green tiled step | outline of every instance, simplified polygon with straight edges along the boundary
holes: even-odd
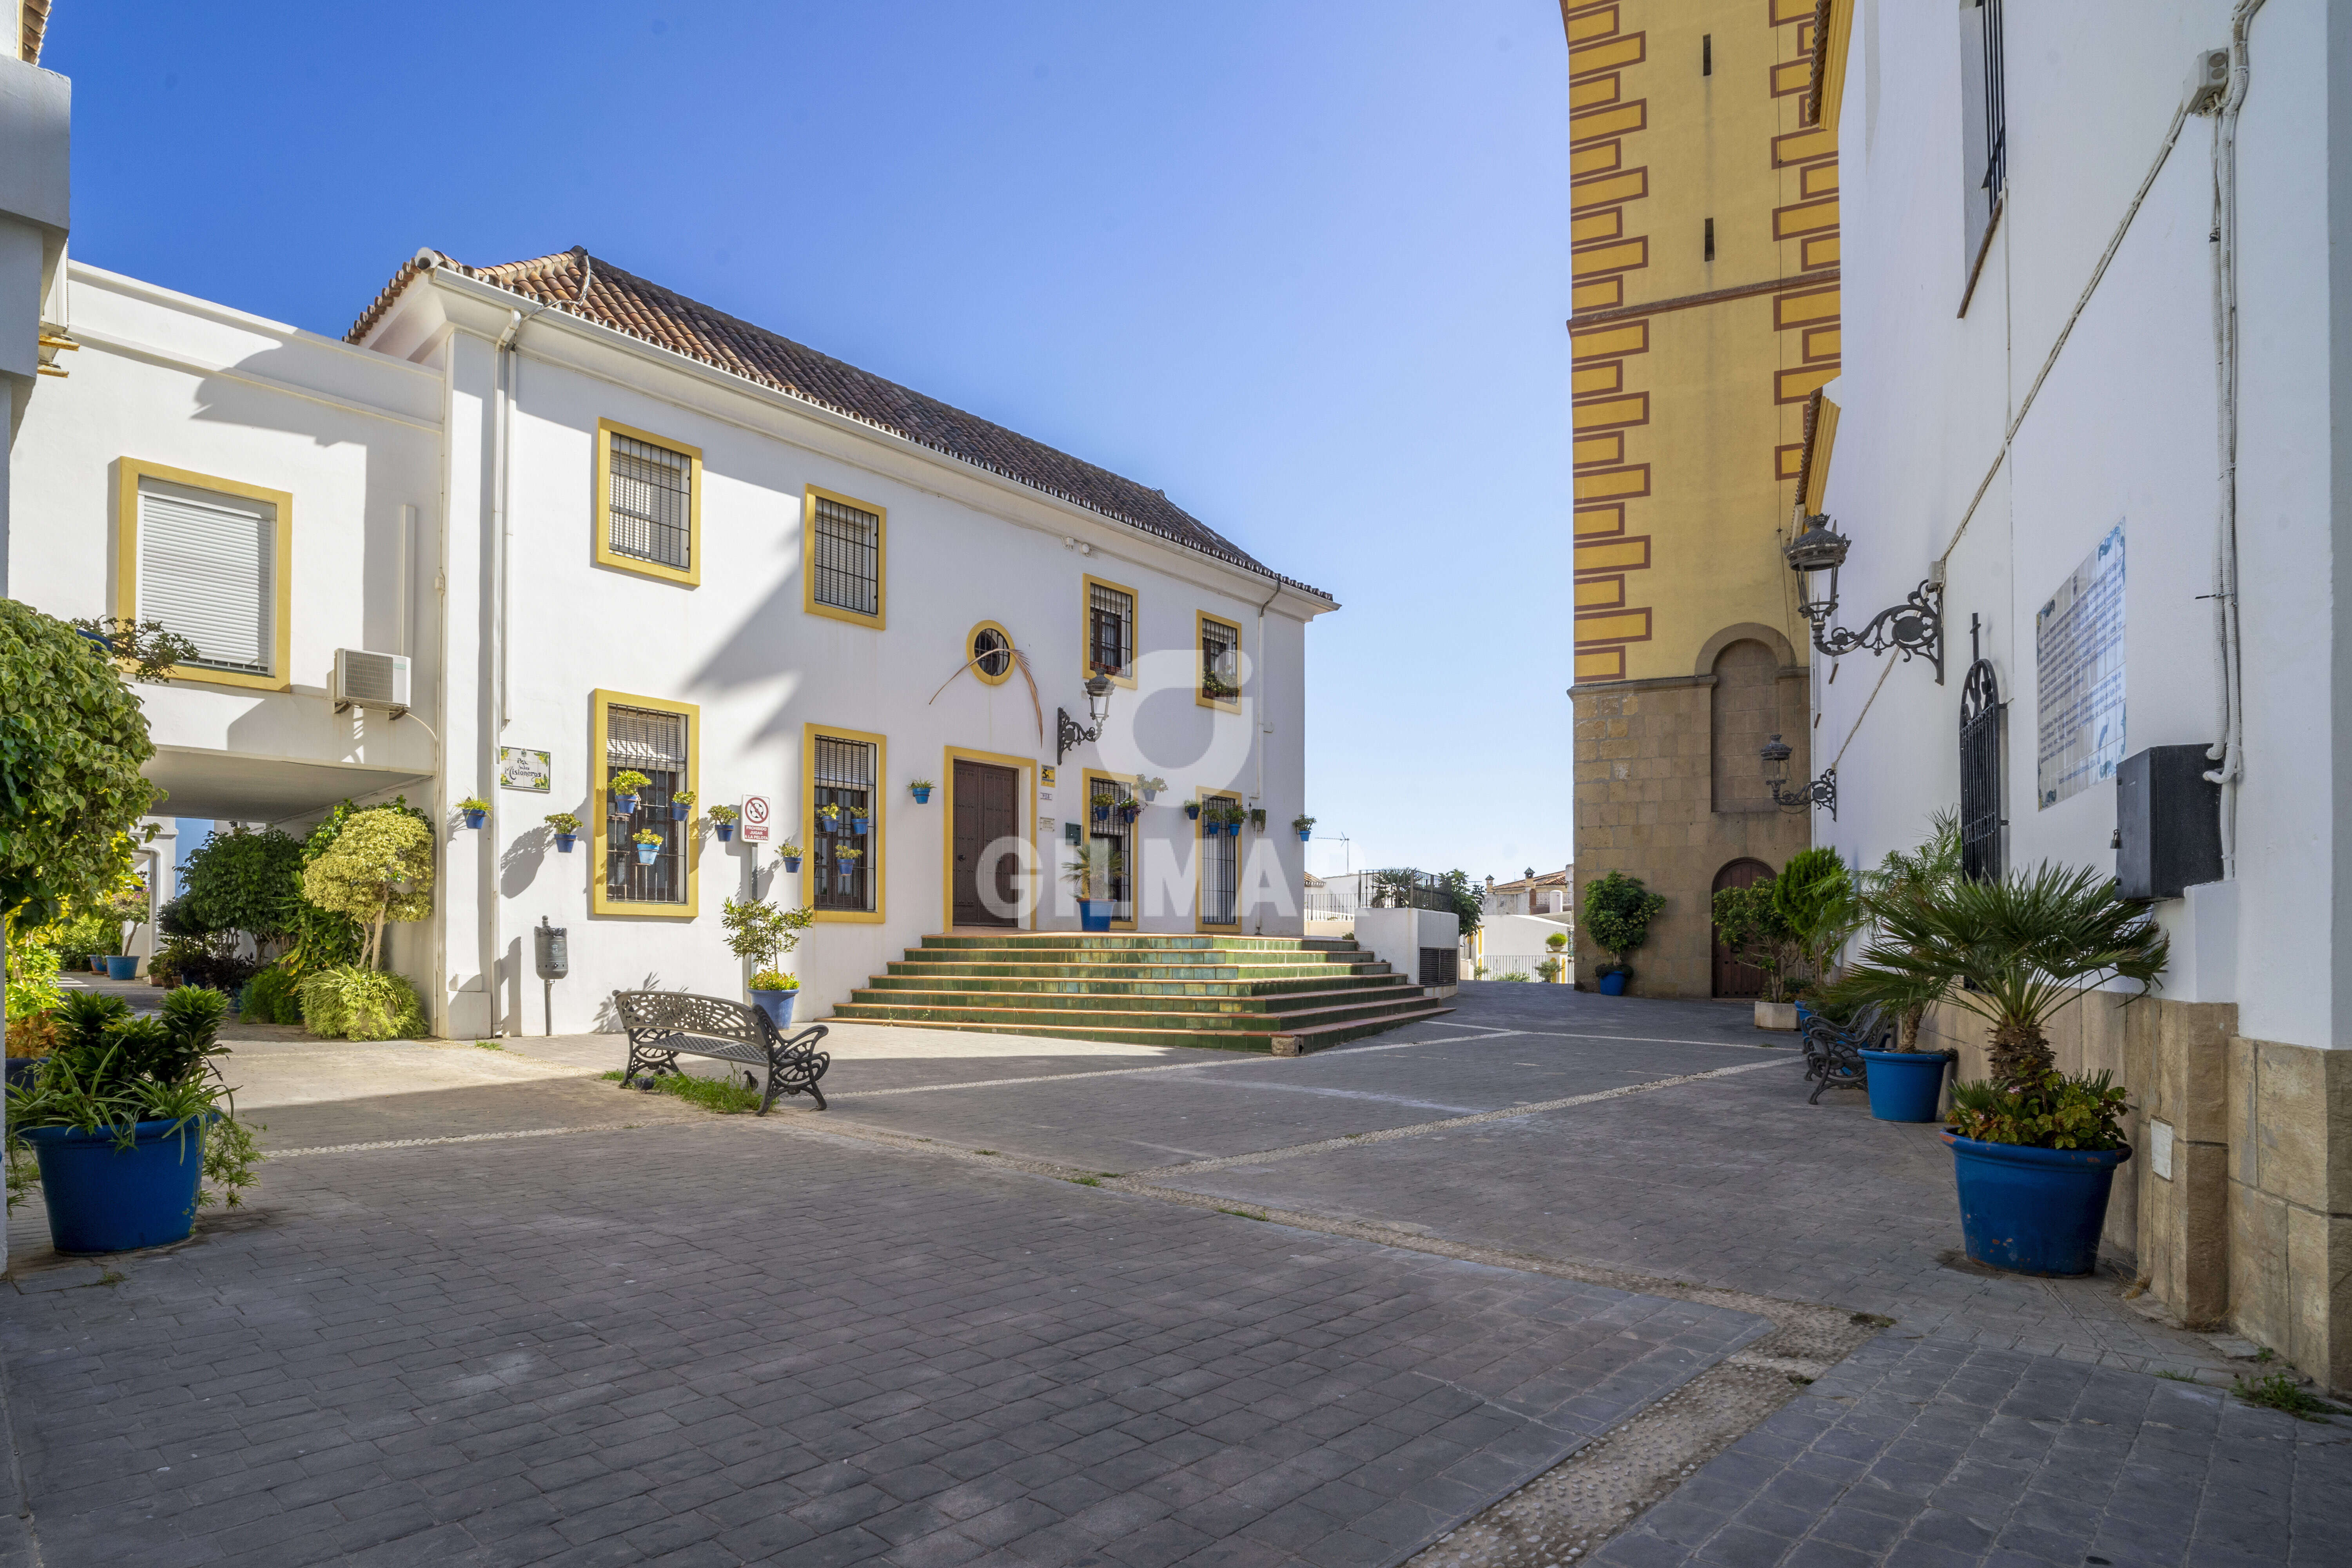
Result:
[[[949,991],[883,992],[863,989],[854,993],[850,1004],[858,1016],[871,1019],[961,1016],[978,1014],[1045,1022],[1099,1022],[1125,1027],[1133,1020],[1219,1029],[1257,1026],[1277,1029],[1292,1024],[1306,1026],[1372,1016],[1423,1003],[1419,988],[1401,988],[1379,994],[1347,992],[1282,998],[1276,1007],[1247,999],[1026,995]]]
[[[1115,963],[977,963],[891,961],[887,973],[897,975],[985,976],[1011,979],[1072,980],[1173,984],[1191,983],[1271,983],[1290,980],[1314,981],[1348,976],[1379,978],[1391,973],[1386,963],[1231,966],[1213,964],[1159,965]]]
[[[1034,933],[1007,931],[997,934],[925,935],[920,945],[925,949],[950,949],[974,947],[1026,947],[1073,948],[1097,952],[1127,949],[1294,952],[1310,950],[1305,939],[1229,936],[1212,933],[1058,932]],[[1331,943],[1318,941],[1312,948],[1319,951]]]
[[[1092,1026],[1013,1025],[982,1022],[959,1022],[926,1018],[892,1021],[892,1026],[1009,1034],[1141,1045],[1271,1051],[1274,1033],[1202,1031],[1179,1028],[1102,1028]],[[1304,1050],[1311,1050],[1380,1033],[1402,1025],[1450,1014],[1452,1007],[1430,1005],[1380,1020],[1307,1029],[1284,1029],[1277,1032],[1297,1037]]]
[[[1309,949],[1294,946],[1245,948],[1197,946],[1168,947],[1128,945],[1097,947],[997,942],[972,942],[954,947],[925,946],[908,951],[908,957],[941,962],[1119,963],[1211,963],[1232,965],[1322,963],[1373,961],[1374,954],[1360,949]]]
[[[1401,977],[1386,973],[1353,973],[1345,971],[1277,979],[1248,977],[1235,979],[1118,980],[1087,974],[1083,977],[1051,977],[973,973],[960,966],[954,973],[941,973],[929,965],[892,963],[889,973],[870,978],[867,988],[877,990],[953,990],[1056,994],[1130,994],[1138,996],[1179,996],[1278,997],[1306,993],[1348,990],[1388,990],[1402,983]]]

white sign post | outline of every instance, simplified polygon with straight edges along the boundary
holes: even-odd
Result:
[[[740,807],[740,833],[747,843],[767,842],[771,837],[772,804],[768,796],[755,795],[743,797]]]

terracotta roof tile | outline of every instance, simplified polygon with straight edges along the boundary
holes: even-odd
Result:
[[[362,343],[411,280],[431,267],[441,266],[820,405],[1202,553],[1266,575],[1327,600],[1321,590],[1279,575],[1155,490],[665,289],[578,249],[488,268],[467,267],[436,251],[423,250],[399,270],[345,336]]]

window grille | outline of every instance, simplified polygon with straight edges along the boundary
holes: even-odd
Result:
[[[1234,629],[1221,623],[1202,619],[1201,623],[1202,694],[1213,700],[1229,700],[1239,696],[1237,646],[1237,636]]]
[[[813,595],[816,603],[869,616],[879,614],[880,515],[821,496],[814,496],[814,531]]]
[[[1457,948],[1433,948],[1424,947],[1418,950],[1418,964],[1417,982],[1421,986],[1447,986],[1459,984],[1459,952]]]
[[[816,858],[814,906],[818,909],[866,912],[873,910],[875,826],[871,816],[876,805],[877,750],[875,743],[819,735],[814,740],[814,825],[812,847]],[[858,856],[845,863],[835,852],[844,845],[858,849]],[[837,816],[828,818],[821,810],[829,805],[838,808]],[[860,817],[867,820],[867,832],[855,830]]]
[[[606,709],[605,780],[625,769],[643,773],[649,781],[632,816],[607,820],[606,897],[610,900],[646,903],[685,903],[686,900],[686,837],[688,824],[675,820],[670,802],[675,792],[687,786],[689,737],[685,715],[614,705]],[[664,835],[652,863],[639,863],[635,835],[646,828]]]
[[[1136,913],[1133,899],[1136,841],[1135,824],[1123,822],[1121,807],[1134,800],[1133,787],[1117,780],[1096,778],[1087,782],[1089,852],[1099,845],[1117,858],[1111,862],[1110,887],[1115,920],[1133,920]]]
[[[1959,732],[1961,854],[1963,874],[1973,880],[1997,880],[2002,876],[2000,790],[2000,709],[1996,675],[1990,662],[1979,658],[1970,667],[1962,691]]]
[[[1097,584],[1089,584],[1087,668],[1091,671],[1124,678],[1131,673],[1135,602],[1132,595]]]
[[[615,433],[609,434],[607,489],[609,551],[683,571],[689,569],[692,461],[687,455]]]
[[[139,482],[137,613],[140,619],[152,619],[194,642],[198,650],[188,665],[249,674],[271,674],[275,648],[277,507],[268,502],[143,478]]]
[[[1965,229],[1963,315],[1980,270],[2005,189],[2006,161],[2005,70],[2001,0],[1970,0],[1960,7]]]
[[[992,679],[1001,679],[1008,674],[1012,667],[1011,645],[1005,636],[993,627],[982,627],[975,635],[972,641],[971,654],[980,671]]]
[[[1221,826],[1208,821],[1205,811],[1201,825],[1200,869],[1200,918],[1202,924],[1233,925],[1238,922],[1238,878],[1240,837],[1223,832]],[[1226,798],[1238,805],[1238,797],[1202,797],[1206,799]]]

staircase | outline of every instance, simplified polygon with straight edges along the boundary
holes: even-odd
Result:
[[[846,1021],[1143,1044],[1270,1050],[1276,1035],[1297,1037],[1303,1052],[1451,1012],[1349,939],[1314,940],[1200,935],[1007,931],[1002,934],[933,934],[835,1009],[834,1017]]]

